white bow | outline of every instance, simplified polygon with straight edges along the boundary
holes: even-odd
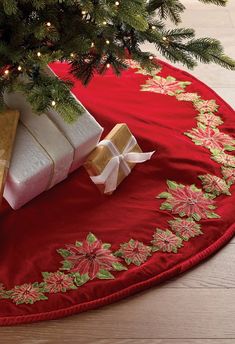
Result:
[[[132,135],[125,148],[121,154],[120,152],[112,141],[108,140],[104,140],[99,143],[98,146],[107,146],[113,156],[104,169],[100,175],[96,176],[90,176],[91,180],[96,184],[105,184],[105,188],[104,193],[109,193],[114,191],[117,187],[119,167],[121,167],[126,176],[130,174],[131,170],[128,163],[141,163],[146,161],[151,158],[155,151],[151,152],[144,153],[132,152],[130,151],[136,146],[137,142],[134,136]]]

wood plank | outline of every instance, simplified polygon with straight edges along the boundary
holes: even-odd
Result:
[[[60,337],[60,338],[56,337],[52,334],[53,335],[48,336],[48,339],[42,340],[33,338],[28,340],[23,336],[16,336],[13,332],[12,337],[6,340],[3,335],[3,344],[63,344],[74,344],[78,343],[85,344],[140,344],[234,344],[234,339],[147,339],[149,338],[141,339],[117,339],[113,340],[109,339],[82,339],[82,340],[74,338],[71,343],[71,338]]]
[[[120,302],[100,309],[69,317],[64,319],[30,325],[1,329],[1,339],[4,344],[9,335],[15,338],[24,338],[24,343],[47,343],[47,338],[56,338],[60,344],[64,338],[67,342],[75,343],[85,339],[110,339],[151,339],[214,339],[219,338],[231,339],[235,338],[235,328],[234,324],[235,312],[235,289],[174,289],[157,287],[138,294]],[[32,341],[32,338],[37,338],[38,342]]]
[[[182,275],[180,275],[166,283],[164,287],[171,288],[211,288],[235,288],[235,248],[234,244],[229,244],[222,249],[213,256],[199,265]]]

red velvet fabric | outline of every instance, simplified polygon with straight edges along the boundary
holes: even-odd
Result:
[[[3,202],[0,213],[0,280],[9,290],[17,285],[42,281],[41,271],[53,272],[59,269],[62,258],[56,250],[74,242],[85,240],[87,233],[91,232],[104,242],[111,243],[113,252],[118,249],[120,243],[126,242],[133,238],[147,244],[152,240],[152,236],[156,226],[165,230],[168,226],[167,221],[173,217],[170,213],[159,209],[162,201],[154,197],[166,189],[166,180],[169,179],[186,185],[195,184],[201,189],[201,183],[197,176],[208,173],[220,176],[220,166],[210,158],[208,150],[201,146],[197,146],[182,133],[196,126],[195,117],[196,113],[191,102],[178,101],[175,97],[148,92],[140,92],[140,86],[146,82],[146,76],[134,73],[133,69],[129,69],[119,77],[114,76],[110,69],[104,76],[96,75],[87,88],[75,80],[73,92],[105,129],[105,134],[117,123],[126,122],[144,151],[157,150],[152,159],[146,163],[136,166],[131,174],[111,197],[101,195],[96,187],[90,180],[85,170],[81,168],[51,190],[44,193],[16,212],[11,210],[7,203]],[[218,219],[206,219],[201,222],[204,234],[184,243],[184,247],[179,250],[177,254],[160,252],[154,254],[141,266],[130,265],[127,271],[113,273],[116,278],[112,280],[93,280],[76,290],[72,290],[65,293],[50,294],[47,300],[29,304],[16,305],[10,300],[0,300],[0,324],[5,325],[23,323],[57,318],[110,303],[146,288],[159,283],[188,269],[213,253],[228,241],[235,233],[235,213],[234,209],[235,199],[235,192],[230,196],[219,196],[217,213],[222,217]],[[234,135],[235,121],[234,110],[204,84],[190,75],[162,62],[163,69],[160,75],[165,76],[171,75],[178,80],[193,82],[187,88],[187,92],[197,92],[205,99],[215,99],[220,106],[219,114],[225,122],[219,129],[227,134]],[[69,76],[67,64],[54,63],[52,67],[55,73],[62,78]]]

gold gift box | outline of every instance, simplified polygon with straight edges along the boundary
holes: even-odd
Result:
[[[6,110],[0,114],[0,204],[1,202],[7,175],[8,169],[10,162],[11,155],[16,132],[16,130],[19,118],[19,111],[13,110]]]
[[[96,176],[100,175],[108,163],[113,157],[113,155],[107,146],[99,145],[91,152],[86,161],[84,165],[87,171],[90,176]],[[121,154],[124,150],[128,143],[132,135],[131,132],[126,124],[122,123],[123,124],[117,124],[111,131],[103,140],[110,140],[117,148]],[[123,170],[120,165],[118,174],[117,187],[126,177],[126,176]],[[140,147],[137,143],[130,152],[143,153]],[[104,193],[105,185],[101,184],[97,184],[97,186],[102,193]],[[136,164],[134,163],[127,163],[132,170]],[[112,194],[111,192],[107,194]]]

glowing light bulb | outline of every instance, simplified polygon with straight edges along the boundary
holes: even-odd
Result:
[[[117,6],[121,5],[120,4],[119,1],[116,1],[115,4]]]
[[[46,25],[47,27],[51,27],[51,23],[49,22],[47,22]]]
[[[41,55],[41,53],[39,52],[37,52],[37,56],[40,57]]]
[[[93,41],[91,44],[91,47],[94,47],[95,45]]]
[[[17,71],[19,71],[23,70],[22,69],[21,65],[20,67],[19,65],[17,69],[19,70]]]
[[[109,67],[110,69],[110,64],[109,63],[106,65],[108,69]]]
[[[55,106],[56,104],[57,103],[53,100],[51,103],[52,106]]]
[[[73,58],[74,57],[74,53],[71,53],[70,56],[71,57]]]
[[[152,30],[155,30],[156,28],[157,27],[153,25],[151,26]]]
[[[83,14],[81,15],[85,15],[86,13],[87,12],[83,10],[81,13]]]
[[[162,41],[166,41],[167,39],[168,38],[164,36],[162,39],[164,40]]]
[[[103,25],[106,25],[108,23],[105,21],[103,21]]]
[[[109,45],[110,43],[110,41],[108,40],[106,40],[106,44]]]
[[[149,56],[149,58],[151,61],[154,57],[153,56]]]
[[[5,75],[8,75],[9,74],[9,70],[7,68],[4,72]]]

